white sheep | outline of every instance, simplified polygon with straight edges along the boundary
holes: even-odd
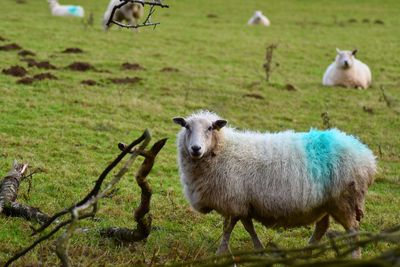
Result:
[[[255,11],[254,15],[250,18],[247,24],[250,25],[257,25],[270,26],[270,22],[268,18],[264,15],[263,16],[262,11]]]
[[[125,20],[131,25],[136,25],[138,24],[138,20],[143,17],[144,9],[143,5],[139,3],[133,3],[131,2],[127,4],[116,10],[113,17],[113,20],[120,22],[124,21]],[[103,26],[104,30],[108,30],[108,28],[112,25],[107,25],[107,23],[111,15],[112,9],[113,11],[114,6],[118,5],[122,3],[120,0],[110,0],[109,4],[106,11],[105,11],[103,19]]]
[[[229,239],[235,225],[239,219],[250,235],[256,249],[262,249],[263,247],[253,227],[252,218],[267,226],[295,227],[316,223],[314,232],[309,242],[317,243],[328,229],[330,215],[349,232],[359,231],[359,224],[363,214],[365,194],[376,172],[376,161],[372,152],[356,138],[334,129],[325,131],[312,130],[300,133],[289,131],[274,133],[263,133],[238,130],[224,126],[228,123],[215,114],[207,111],[202,111],[187,118],[174,118],[173,121],[183,127],[177,136],[178,160],[181,181],[186,196],[193,208],[203,214],[215,210],[225,218],[223,237],[216,254],[224,253],[229,250]],[[353,257],[360,257],[362,252],[358,249],[353,252]]]
[[[342,51],[336,48],[337,52],[336,60],[329,66],[325,72],[322,83],[325,86],[341,86],[351,88],[365,89],[369,87],[372,81],[371,72],[368,66],[359,60],[354,57],[358,50],[348,51]]]
[[[50,4],[51,14],[54,16],[69,16],[84,17],[84,11],[83,7],[75,5],[60,5],[58,2],[58,0],[48,0],[49,6]]]

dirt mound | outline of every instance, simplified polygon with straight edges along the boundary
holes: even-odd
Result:
[[[19,44],[13,43],[12,44],[4,45],[5,46],[0,46],[0,51],[7,51],[18,50],[22,49],[21,46],[17,45]]]
[[[1,36],[0,37],[0,41],[6,41],[8,39],[6,39]]]
[[[250,93],[242,95],[245,97],[259,99],[265,99],[264,96],[260,95],[262,94],[253,93]]]
[[[165,67],[160,70],[162,72],[179,72],[179,69],[172,67]]]
[[[289,83],[290,84],[287,84],[285,85],[285,89],[288,91],[297,91],[297,89],[294,85]]]
[[[32,84],[35,80],[33,78],[29,77],[27,77],[17,80],[17,84]]]
[[[80,71],[82,72],[90,70],[94,70],[94,68],[91,64],[84,62],[74,62],[67,66],[68,69],[76,71]]]
[[[112,83],[117,84],[133,84],[138,82],[142,80],[142,78],[138,77],[128,78],[130,77],[127,77],[123,78],[111,78],[109,79]]]
[[[56,76],[50,73],[39,73],[41,74],[37,74],[33,76],[33,79],[36,80],[44,80],[46,79],[55,80],[59,79]]]
[[[63,51],[60,53],[83,53],[83,50],[79,48],[75,47],[71,47],[73,48],[67,48]]]
[[[36,54],[31,51],[27,50],[22,50],[17,54],[23,57],[28,56],[36,56]]]
[[[97,85],[97,82],[93,80],[84,80],[80,82],[82,83],[80,84],[88,85],[89,86],[93,86]]]
[[[127,70],[143,70],[146,69],[142,67],[142,66],[137,63],[130,63],[126,62],[121,65],[121,67],[122,69]]]
[[[9,75],[17,77],[24,77],[27,73],[26,69],[21,66],[15,65],[17,66],[13,66],[7,69],[3,69],[2,72],[3,73],[7,75]]]
[[[217,18],[219,17],[215,14],[208,14],[207,17],[210,18]]]
[[[42,69],[58,69],[48,61],[45,61],[37,62],[33,60],[33,61],[28,62],[28,67],[36,67]]]
[[[383,21],[379,19],[378,19],[374,21],[375,24],[379,24],[384,25],[384,21]]]

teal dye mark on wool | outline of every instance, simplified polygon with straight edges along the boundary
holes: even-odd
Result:
[[[68,7],[68,12],[73,15],[77,16],[78,14],[78,7],[76,6],[72,6]]]
[[[322,131],[311,129],[310,132],[302,134],[302,139],[304,146],[305,152],[307,159],[307,169],[309,176],[314,182],[323,186],[328,185],[332,177],[333,173],[333,169],[338,162],[338,140],[337,135],[341,133],[338,131]]]

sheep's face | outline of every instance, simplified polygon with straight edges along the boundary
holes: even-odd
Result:
[[[354,63],[355,55],[357,52],[357,50],[349,51],[342,51],[338,49],[337,50],[336,63],[338,67],[343,69],[347,69],[352,67]]]
[[[222,128],[227,124],[227,120],[220,120],[210,121],[202,118],[198,118],[187,120],[183,118],[174,118],[173,121],[178,124],[185,128],[184,133],[184,146],[186,150],[192,159],[200,159],[210,151],[215,145],[215,131],[218,131]]]

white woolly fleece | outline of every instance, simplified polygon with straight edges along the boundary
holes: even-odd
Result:
[[[356,138],[345,134],[335,129],[327,131],[312,130],[306,133],[297,133],[290,131],[275,133],[263,133],[247,131],[240,131],[226,127],[214,133],[220,135],[219,139],[220,150],[215,154],[209,154],[200,159],[191,159],[185,147],[186,130],[182,129],[178,135],[178,161],[181,179],[185,194],[194,209],[201,212],[207,212],[215,210],[224,216],[251,217],[256,219],[267,225],[295,226],[308,224],[317,220],[327,213],[327,203],[334,203],[339,200],[339,196],[349,188],[349,184],[355,184],[357,190],[363,191],[372,183],[376,170],[375,158],[372,152]],[[220,119],[216,114],[208,112],[200,112],[185,119],[189,123],[195,120],[208,120],[211,122]]]

